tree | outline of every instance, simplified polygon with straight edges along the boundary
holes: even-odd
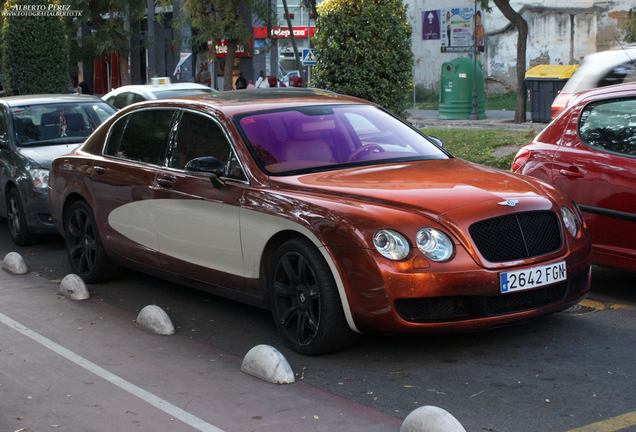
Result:
[[[195,31],[190,41],[190,45],[195,49],[211,40],[212,46],[211,58],[215,57],[214,48],[218,40],[227,39],[227,46],[226,66],[228,64],[231,72],[234,63],[236,47],[241,44],[247,47],[252,38],[251,29],[246,23],[243,17],[253,12],[257,15],[260,20],[267,24],[271,22],[274,12],[270,1],[266,0],[183,0],[181,6],[181,15],[175,20],[175,25],[179,26],[188,25]],[[232,80],[227,78],[224,82],[224,90],[232,90]],[[173,0],[159,0],[164,5],[170,4]]]
[[[20,94],[67,93],[70,83],[68,73],[69,48],[63,21],[59,16],[43,16],[37,12],[42,10],[46,11],[49,6],[49,2],[45,0],[9,0],[4,7],[4,24],[2,29],[3,39],[3,71],[5,83],[5,89],[9,95],[14,91]]]
[[[524,18],[512,8],[510,4],[510,0],[493,0],[494,4],[513,25],[517,30],[518,34],[517,41],[517,65],[516,67],[517,91],[514,123],[519,124],[525,122],[526,118],[526,87],[525,83],[526,63],[526,54],[528,31],[528,25]],[[489,5],[489,0],[479,0],[481,8],[489,12],[493,10]]]
[[[621,30],[624,35],[625,42],[630,43],[636,43],[636,8],[631,8],[628,12],[627,21],[621,25]]]
[[[131,50],[131,37],[133,33],[130,28],[130,23],[143,19],[146,13],[146,0],[77,0],[77,8],[83,11],[75,22],[76,26],[82,27],[90,25],[91,29],[91,34],[81,39],[81,47],[74,47],[74,51],[78,51],[84,61],[101,58],[103,54],[118,53],[120,58],[119,65],[122,84],[130,84],[130,77],[128,71],[128,63],[127,59]]]
[[[398,116],[406,117],[407,96],[412,87],[412,78],[413,56],[411,46],[412,29],[407,19],[406,8],[401,0],[325,0],[318,6],[319,14],[316,24],[316,32],[312,40],[316,53],[317,62],[313,70],[314,86],[358,97],[372,101],[392,111]]]

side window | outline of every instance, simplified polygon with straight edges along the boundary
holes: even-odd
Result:
[[[145,110],[133,112],[125,119],[119,120],[112,128],[106,150],[106,154],[120,158],[152,164],[159,164],[164,157],[170,136],[172,121],[175,111],[171,109],[159,109],[155,110]]]
[[[632,62],[627,62],[615,67],[606,75],[599,81],[598,87],[602,87],[617,84],[625,83],[634,81],[636,78],[636,65]]]
[[[127,104],[127,100],[130,93],[128,92],[124,92],[117,95],[113,98],[108,98],[108,102],[118,109],[120,109],[126,106]]]
[[[636,157],[636,99],[621,99],[590,104],[583,109],[579,123],[579,134],[582,141],[586,144],[604,151],[619,153]]]
[[[131,116],[130,115],[120,119],[113,125],[111,127],[110,133],[104,154],[112,156],[117,156],[117,151],[121,142],[122,135],[128,120]]]
[[[143,101],[147,100],[141,95],[136,93],[135,93],[133,93],[132,96],[132,103],[135,103]]]
[[[170,168],[183,169],[190,160],[201,157],[210,156],[214,157],[224,164],[227,176],[232,178],[243,179],[242,170],[222,129],[217,123],[208,117],[190,112],[184,112],[178,127],[176,138],[168,164]]]

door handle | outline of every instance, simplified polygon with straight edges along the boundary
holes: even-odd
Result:
[[[106,167],[102,166],[95,166],[93,171],[99,175],[105,174],[107,171]]]
[[[170,188],[172,188],[174,186],[175,182],[173,179],[162,177],[164,178],[158,178],[156,182],[160,186],[167,189]]]
[[[564,169],[562,169],[558,172],[561,174],[568,177],[576,178],[580,178],[584,177],[584,174],[578,171],[572,171]]]

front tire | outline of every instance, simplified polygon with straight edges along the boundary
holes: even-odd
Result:
[[[347,324],[334,278],[324,258],[316,247],[306,238],[294,238],[283,244],[275,254],[270,277],[270,298],[273,315],[278,329],[293,350],[304,355],[319,355],[344,349],[351,345],[356,340],[356,335]]]
[[[25,210],[20,194],[17,188],[13,188],[8,192],[7,203],[7,218],[10,234],[13,242],[19,246],[27,246],[36,243],[37,239],[28,229]]]
[[[84,201],[77,201],[70,207],[68,215],[65,221],[65,234],[67,255],[73,272],[79,276],[87,283],[98,283],[113,279],[119,276],[119,269],[114,266],[106,254],[102,244],[97,225],[91,207]]]

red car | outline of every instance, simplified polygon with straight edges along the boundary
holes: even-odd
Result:
[[[72,270],[90,283],[112,277],[115,265],[129,267],[272,310],[277,325],[286,342],[299,353],[314,355],[341,349],[353,342],[356,333],[415,333],[482,329],[520,321],[565,309],[583,299],[590,287],[591,245],[575,205],[563,193],[537,180],[456,159],[412,126],[372,103],[316,89],[276,89],[239,91],[145,102],[125,108],[106,121],[76,153],[53,160],[50,173],[49,198],[55,224],[65,237]]]
[[[512,172],[529,175],[545,181],[562,190],[575,201],[582,212],[593,243],[593,262],[602,266],[636,270],[636,84],[631,83],[606,87],[579,93],[572,100],[568,108],[539,134],[532,143],[520,149],[512,164]]]

